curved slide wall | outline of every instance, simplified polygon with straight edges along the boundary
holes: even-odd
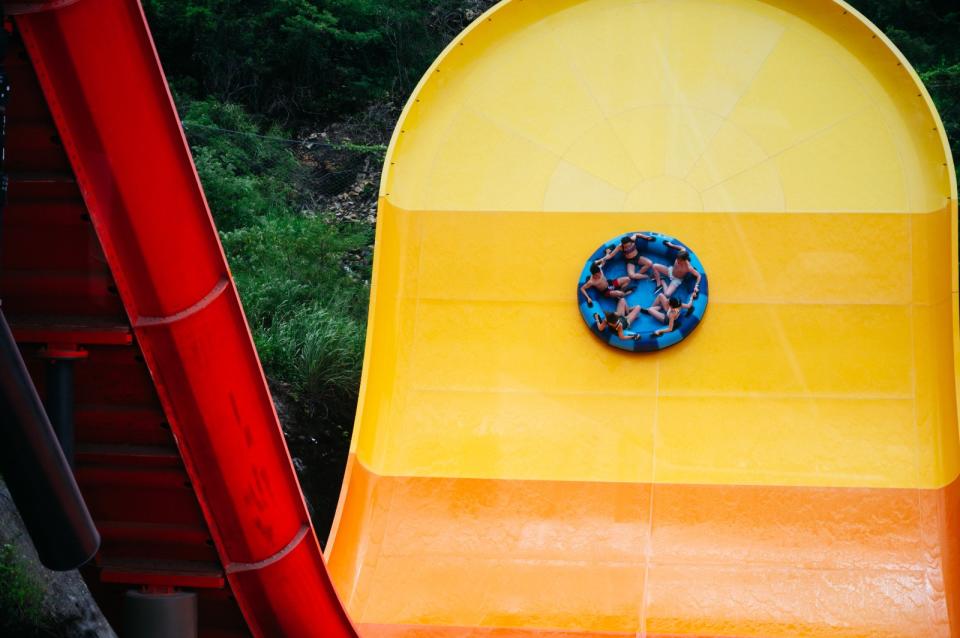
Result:
[[[348,475],[327,557],[336,587],[362,636],[397,638],[463,636],[960,636],[958,514],[956,185],[942,124],[916,75],[888,40],[845,3],[826,0],[512,0],[496,6],[450,45],[421,82],[394,135],[382,184],[366,364]],[[603,239],[639,227],[683,238],[710,269],[711,309],[696,334],[668,351],[636,357],[603,346],[582,326],[571,291],[583,260]]]

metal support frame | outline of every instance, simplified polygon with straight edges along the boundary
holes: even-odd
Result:
[[[171,589],[153,588],[138,591],[132,590],[127,592],[124,599],[123,620],[123,637],[128,638],[197,638],[198,615],[197,596],[194,592],[179,592]]]
[[[67,570],[77,568],[90,560],[99,548],[100,538],[23,360],[5,317],[0,309],[0,469],[36,548],[42,563],[50,569]]]
[[[72,345],[68,346],[50,345],[40,355],[48,360],[46,371],[46,405],[47,412],[67,462],[73,468],[75,461],[74,392],[74,361],[87,357],[87,351]]]
[[[75,480],[70,466],[61,449],[4,314],[0,309],[0,469],[43,564],[53,570],[67,570],[77,568],[90,560],[99,548],[100,538]],[[6,108],[11,89],[3,61],[6,57],[9,37],[4,10],[0,5],[0,212],[6,204],[7,179],[3,169],[5,157]]]

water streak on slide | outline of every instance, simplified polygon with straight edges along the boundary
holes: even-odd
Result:
[[[916,75],[889,41],[846,4],[829,0],[513,0],[497,6],[452,43],[427,74],[404,112],[390,148],[382,186],[366,365],[348,476],[327,559],[340,596],[363,636],[388,638],[484,636],[960,636],[958,437],[955,364],[957,333],[956,184],[942,124]],[[688,242],[710,271],[710,308],[700,328],[682,344],[661,353],[634,357],[603,346],[582,326],[571,290],[584,259],[601,241],[631,229],[655,229]]]

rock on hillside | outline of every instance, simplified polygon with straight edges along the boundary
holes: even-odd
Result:
[[[40,587],[43,593],[42,614],[49,619],[48,626],[36,635],[60,638],[117,638],[95,603],[85,583],[77,571],[57,572],[46,569],[40,564],[39,559],[5,484],[0,481],[0,544],[11,545],[30,576]]]

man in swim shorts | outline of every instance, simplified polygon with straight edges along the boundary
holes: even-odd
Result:
[[[645,273],[653,266],[653,262],[645,256],[640,255],[636,242],[639,238],[648,241],[653,241],[654,237],[641,233],[633,233],[635,234],[622,237],[620,245],[608,251],[605,256],[598,261],[602,265],[618,254],[622,253],[625,261],[628,277],[633,280],[642,280],[651,278]]]
[[[676,292],[686,277],[691,276],[697,279],[692,292],[694,299],[699,293],[701,275],[690,263],[689,252],[681,248],[672,266],[665,266],[661,264],[653,264],[653,274],[658,288],[662,288],[663,295],[668,298]],[[663,283],[665,278],[667,282]]]
[[[592,307],[593,301],[588,293],[588,289],[593,288],[599,291],[607,297],[621,299],[631,292],[632,290],[627,287],[631,280],[629,277],[620,277],[611,281],[607,279],[602,270],[601,264],[593,263],[590,269],[591,275],[580,289],[586,300],[588,306]]]
[[[626,299],[622,298],[618,301],[617,310],[613,313],[606,313],[603,318],[597,312],[593,316],[597,327],[600,332],[604,331],[609,327],[616,331],[618,336],[622,340],[626,340],[630,338],[636,339],[640,335],[625,335],[624,331],[628,329],[643,310],[640,306],[628,307]]]

